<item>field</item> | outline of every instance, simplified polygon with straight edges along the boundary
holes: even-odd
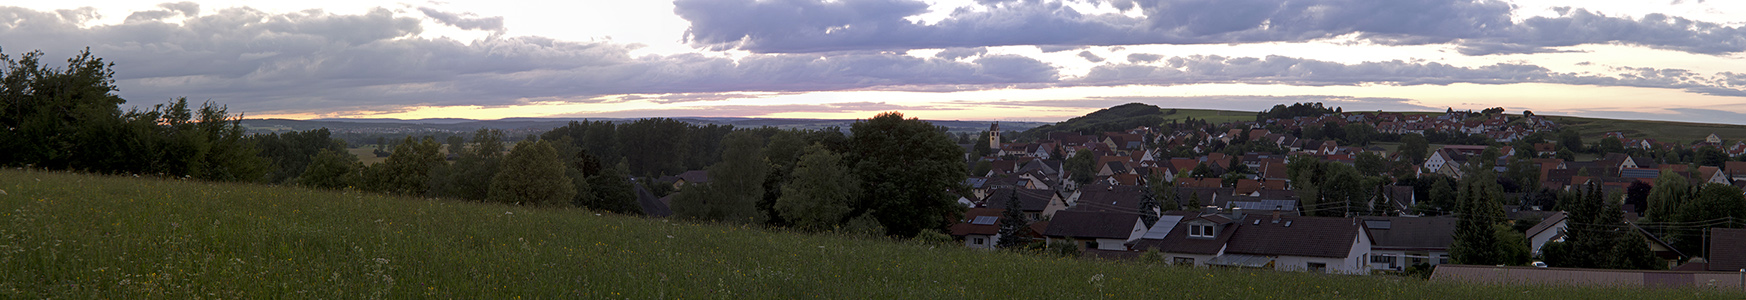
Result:
[[[539,208],[385,196],[355,192],[16,170],[0,172],[0,296],[4,299],[71,298],[135,299],[148,298],[455,298],[478,299],[541,298],[725,298],[778,299],[801,298],[1035,298],[1398,299],[1453,298],[1477,299],[1608,298],[1644,299],[1739,298],[1746,295],[1702,290],[1660,290],[1451,284],[1388,276],[1340,276],[1262,271],[1194,269],[1125,261],[1102,261],[971,250],[954,246],[790,232],[602,214],[571,208]]]
[[[1256,112],[1229,111],[1223,110],[1191,109],[1175,109],[1177,113],[1163,116],[1167,123],[1170,120],[1183,120],[1190,117],[1201,120],[1206,120],[1214,124],[1220,124],[1228,122],[1255,122]],[[1167,112],[1172,108],[1163,109]]]
[[[1585,141],[1592,142],[1604,133],[1618,131],[1632,138],[1653,138],[1659,141],[1686,144],[1703,139],[1713,133],[1728,141],[1737,141],[1746,139],[1746,126],[1723,124],[1709,124],[1640,120],[1623,120],[1569,117],[1547,117],[1561,125],[1580,130],[1583,134]]]

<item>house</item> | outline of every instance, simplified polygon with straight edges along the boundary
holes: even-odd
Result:
[[[707,171],[703,170],[690,170],[675,176],[676,178],[673,182],[673,188],[676,190],[682,189],[683,185],[692,184],[705,183],[709,182],[709,177]]]
[[[660,201],[662,198],[656,197],[640,183],[634,183],[634,191],[636,195],[638,204],[644,214],[653,217],[666,217],[673,214],[667,202]]]
[[[1142,186],[1106,184],[1091,184],[1085,186],[1078,191],[1078,196],[1074,200],[1072,209],[1082,211],[1136,212],[1141,210],[1140,202],[1146,187]]]
[[[1707,269],[1713,271],[1733,271],[1746,269],[1746,248],[1746,229],[1710,228],[1711,237],[1707,260],[1708,262]]]
[[[1060,195],[1053,190],[1010,188],[991,190],[982,201],[984,207],[998,209],[1008,209],[1007,205],[1008,199],[1016,194],[1020,203],[1020,208],[1031,222],[1050,217],[1059,211],[1066,209],[1066,202]]]
[[[989,208],[971,208],[964,213],[964,220],[954,224],[950,228],[950,234],[956,238],[962,239],[967,247],[981,249],[994,249],[999,238],[999,220],[1003,215],[1005,210]]]
[[[1358,275],[1370,274],[1369,258],[1373,240],[1364,229],[1364,224],[1357,219],[1276,215],[1271,218],[1260,216],[1235,220],[1241,229],[1234,232],[1223,254],[1208,261],[1207,265],[1238,267],[1261,267],[1284,271],[1298,271]]]
[[[1564,232],[1568,225],[1566,212],[1557,212],[1547,218],[1529,229],[1525,232],[1530,242],[1530,251],[1533,256],[1539,256],[1541,249],[1546,243],[1558,241],[1562,241],[1565,236]]]
[[[1044,233],[1045,237],[1051,241],[1058,239],[1072,240],[1082,250],[1129,250],[1126,244],[1141,238],[1148,229],[1138,214],[1095,211],[1062,211],[1055,214]]]
[[[1383,187],[1383,191],[1384,200],[1389,202],[1389,207],[1396,211],[1390,213],[1390,215],[1403,214],[1411,212],[1413,206],[1416,206],[1416,195],[1412,186],[1398,186],[1390,185]]]
[[[1137,249],[1157,249],[1171,262],[1185,265],[1248,268],[1268,268],[1278,270],[1349,274],[1370,274],[1369,256],[1373,241],[1364,229],[1364,224],[1358,219],[1272,215],[1248,215],[1238,208],[1223,214],[1213,208],[1195,216],[1185,217],[1159,239],[1144,239],[1134,244]]]
[[[1458,219],[1450,217],[1362,217],[1367,231],[1375,241],[1371,249],[1370,265],[1374,269],[1403,271],[1407,268],[1420,264],[1435,265],[1449,263],[1449,249],[1454,240],[1454,233]]]

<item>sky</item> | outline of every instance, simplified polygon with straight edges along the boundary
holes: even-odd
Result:
[[[15,58],[27,51],[42,50],[45,61],[58,62],[85,49],[113,64],[119,94],[132,105],[149,106],[179,97],[222,104],[250,118],[296,118],[747,117],[855,119],[891,110],[926,119],[1054,122],[1123,103],[1137,102],[1169,107],[1260,111],[1279,103],[1320,102],[1350,111],[1434,111],[1504,107],[1508,112],[1715,123],[1746,124],[1746,1],[1390,0],[774,0],[579,1],[465,0],[423,2],[356,0],[158,2],[154,1],[28,0],[0,3],[0,51]]]

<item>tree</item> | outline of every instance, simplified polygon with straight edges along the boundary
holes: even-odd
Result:
[[[297,183],[304,186],[327,189],[343,189],[353,187],[359,181],[361,165],[356,157],[350,153],[338,152],[328,149],[320,149],[304,169],[303,173],[296,179]]]
[[[1462,178],[1458,193],[1457,206],[1458,220],[1454,243],[1450,246],[1451,258],[1454,263],[1482,265],[1507,264],[1512,260],[1507,252],[1508,242],[1498,234],[1499,221],[1504,219],[1503,209],[1496,199],[1500,194],[1492,190],[1496,180],[1484,175],[1492,172],[1468,172],[1469,176]],[[1474,169],[1483,164],[1477,164],[1468,167]]]
[[[790,181],[782,187],[782,194],[775,203],[775,210],[787,221],[800,228],[812,230],[823,230],[842,224],[848,216],[857,197],[861,195],[860,183],[843,164],[842,156],[831,151],[820,145],[816,144],[806,148],[806,154],[801,157]]]
[[[1022,205],[1019,199],[1017,190],[1007,194],[1010,196],[1005,200],[1005,210],[1003,210],[998,232],[1001,236],[997,242],[997,246],[1004,249],[1015,249],[1019,246],[1028,243],[1030,239],[1024,234],[1030,225],[1022,210]]]
[[[1160,171],[1152,174],[1147,182],[1152,194],[1161,199],[1159,205],[1161,209],[1166,211],[1181,209],[1182,204],[1176,191],[1174,183],[1164,180]]]
[[[1624,145],[1619,138],[1613,138],[1610,137],[1604,138],[1598,141],[1599,145],[1599,153],[1621,153],[1625,151]]]
[[[1648,206],[1644,217],[1660,222],[1671,221],[1677,219],[1677,214],[1691,196],[1691,183],[1682,175],[1676,172],[1663,169],[1657,178],[1646,199]]]
[[[1361,145],[1359,146],[1369,145],[1372,140],[1376,138],[1377,134],[1375,127],[1368,124],[1360,123],[1355,123],[1343,127],[1345,141],[1351,145]]]
[[[856,174],[862,181],[864,196],[860,198],[856,211],[871,213],[890,235],[911,236],[925,229],[945,229],[948,220],[958,220],[963,210],[955,201],[956,197],[953,193],[966,179],[962,148],[954,145],[946,134],[946,129],[915,118],[905,119],[901,113],[892,112],[880,114],[870,119],[856,122],[851,126],[852,137],[849,158]]]
[[[1564,231],[1566,239],[1555,251],[1545,252],[1548,265],[1560,267],[1630,269],[1655,269],[1663,267],[1634,227],[1625,223],[1618,202],[1608,200],[1598,184],[1588,183],[1568,203],[1560,205],[1568,210],[1569,224]]]
[[[1141,211],[1140,216],[1145,226],[1149,228],[1157,222],[1163,210],[1155,195],[1154,190],[1149,182],[1141,190],[1141,196],[1138,204]]]
[[[1648,198],[1654,187],[1641,181],[1633,181],[1626,188],[1625,204],[1632,205],[1635,209],[1634,213],[1641,215],[1648,210]]]
[[[589,175],[586,181],[586,190],[593,192],[592,196],[585,206],[617,213],[639,214],[643,213],[637,203],[634,187],[630,181],[628,163],[622,158],[619,163],[612,167],[603,167],[599,169],[598,173]],[[676,195],[674,201],[676,206],[679,201]],[[582,185],[576,185],[578,190],[582,189]],[[674,207],[675,215],[679,208]],[[687,191],[692,190],[688,186]]]
[[[1681,206],[1676,220],[1688,224],[1710,224],[1723,223],[1714,227],[1741,228],[1742,220],[1746,220],[1746,196],[1743,196],[1739,189],[1727,184],[1713,183],[1705,183],[1698,191],[1693,199]],[[1703,253],[1703,239],[1701,232],[1693,231],[1679,233],[1673,240],[1675,246],[1686,253]],[[1730,222],[1719,221],[1725,220]]]
[[[1090,182],[1095,172],[1096,156],[1088,149],[1077,151],[1072,157],[1067,159],[1064,163],[1072,181],[1081,184],[1085,184]]]
[[[1429,146],[1427,141],[1424,136],[1412,133],[1402,134],[1401,140],[1403,144],[1399,148],[1400,153],[1410,162],[1415,163],[1419,163],[1425,161],[1428,157]]]
[[[690,195],[684,199],[689,208],[682,210],[675,208],[675,213],[681,216],[708,220],[747,223],[763,222],[767,216],[761,215],[755,206],[764,195],[763,184],[769,171],[769,164],[764,160],[763,143],[759,137],[747,130],[730,132],[723,140],[722,160],[708,169],[710,180],[707,188],[695,190],[688,188],[680,193]],[[699,204],[690,202],[702,200],[701,209],[696,209]]]
[[[426,137],[420,141],[408,136],[395,146],[393,151],[386,161],[371,166],[365,170],[363,179],[367,190],[403,195],[424,195],[428,192],[430,171],[446,163],[440,153],[440,145],[432,137]]]
[[[973,157],[980,158],[993,154],[992,146],[990,143],[989,131],[982,132],[974,143],[972,149]]]
[[[457,157],[445,181],[439,194],[450,197],[473,200],[484,200],[489,194],[491,182],[500,172],[505,147],[503,142],[505,134],[500,130],[488,129],[475,130],[472,140],[475,147],[469,148],[452,143],[450,148]],[[544,162],[550,164],[562,161],[560,153],[554,149],[553,161]],[[555,142],[547,142],[548,146],[556,149]],[[561,168],[565,164],[557,163]]]
[[[1373,176],[1381,174],[1386,168],[1387,161],[1380,155],[1373,152],[1364,152],[1358,154],[1355,160],[1354,165],[1359,173],[1366,176]]]
[[[1574,152],[1584,152],[1582,139],[1580,131],[1573,128],[1566,128],[1558,132],[1558,146],[1564,149],[1570,150]]]
[[[488,200],[493,202],[544,206],[561,205],[569,205],[576,192],[570,178],[566,176],[564,166],[555,162],[560,161],[559,155],[549,142],[524,140],[517,143],[503,161],[504,168],[491,179]]]

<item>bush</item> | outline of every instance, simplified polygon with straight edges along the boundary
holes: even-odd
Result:
[[[1058,255],[1064,257],[1080,257],[1081,252],[1076,243],[1074,243],[1072,239],[1064,239],[1055,241],[1049,242],[1046,249],[1046,253]]]

